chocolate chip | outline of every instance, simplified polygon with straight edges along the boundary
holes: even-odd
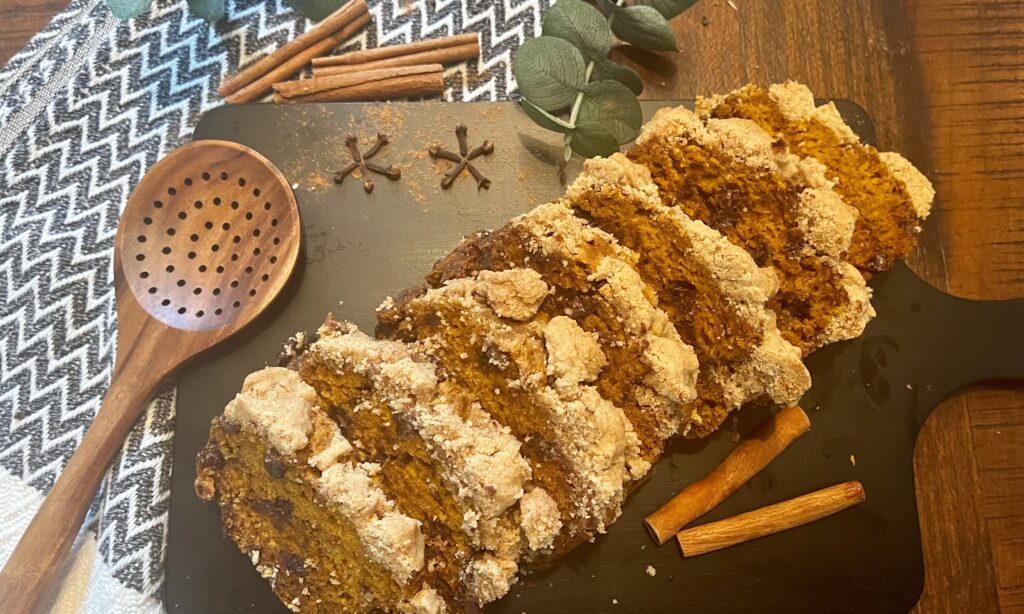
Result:
[[[225,461],[222,453],[217,444],[214,440],[210,440],[197,454],[196,461],[197,470],[207,469],[218,470],[224,467]]]
[[[267,447],[263,460],[263,464],[266,471],[270,476],[276,479],[281,479],[284,477],[286,467],[281,458],[274,449]]]
[[[300,359],[304,356],[310,345],[316,341],[319,336],[315,333],[308,333],[302,332],[288,339],[284,347],[277,357],[277,366],[298,370]]]
[[[249,506],[254,512],[268,517],[275,528],[280,531],[284,529],[291,517],[293,510],[293,505],[291,501],[280,497],[272,501],[265,499],[254,499],[249,501]]]
[[[503,352],[495,345],[488,344],[483,348],[483,352],[481,358],[481,367],[490,370],[496,368],[500,370],[504,370],[508,368],[511,363],[508,355]]]
[[[430,356],[429,361],[434,367],[435,374],[439,383],[447,381],[452,376],[440,357],[436,356]]]
[[[306,572],[303,559],[293,554],[286,551],[282,551],[278,553],[278,558],[283,569],[288,573],[292,575],[304,576]]]

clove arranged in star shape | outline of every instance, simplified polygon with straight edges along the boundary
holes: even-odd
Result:
[[[385,176],[393,181],[401,178],[401,169],[395,165],[384,167],[369,160],[378,153],[383,146],[388,144],[389,140],[386,135],[378,132],[376,142],[364,153],[359,152],[358,139],[355,135],[348,135],[345,142],[350,152],[353,161],[334,174],[334,180],[335,184],[341,184],[346,177],[357,169],[360,169],[363,182],[363,188],[366,193],[371,193],[374,188],[371,172]]]
[[[467,138],[467,126],[458,123],[455,130],[459,145],[459,154],[452,152],[438,145],[431,146],[428,150],[431,157],[444,159],[456,163],[445,174],[441,182],[441,187],[448,190],[465,168],[477,181],[478,190],[482,188],[490,188],[491,182],[470,162],[481,155],[490,155],[494,150],[494,145],[488,140],[484,140],[483,144],[471,150],[468,149]]]

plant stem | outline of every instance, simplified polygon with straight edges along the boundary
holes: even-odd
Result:
[[[569,124],[575,126],[584,95],[581,90],[577,95],[570,113]],[[573,134],[567,133],[564,138],[564,145],[563,156],[565,161],[570,160],[572,153],[571,145]],[[595,65],[594,61],[590,61],[586,67],[585,78],[585,85],[589,82]]]
[[[582,91],[578,92],[572,108],[569,120],[569,124],[575,126],[578,115],[584,96]],[[564,137],[563,159],[568,162],[573,154],[571,146],[573,134],[568,132]],[[587,64],[585,75],[585,85],[589,83],[595,64],[593,60]],[[608,26],[610,29],[616,15],[613,13],[607,17]],[[616,6],[622,6],[625,0],[616,0]]]
[[[616,17],[615,13],[611,13],[607,19],[609,29],[610,29]],[[616,0],[616,6],[621,7],[625,0]]]

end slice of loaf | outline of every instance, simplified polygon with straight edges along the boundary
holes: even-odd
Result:
[[[766,88],[749,85],[726,95],[698,101],[698,111],[707,118],[743,118],[754,122],[775,138],[780,139],[791,152],[802,157],[815,159],[825,167],[825,176],[835,183],[835,190],[860,213],[847,259],[867,277],[887,270],[913,250],[922,221],[929,215],[935,192],[928,179],[902,156],[892,152],[880,152],[872,146],[863,144],[841,117],[833,103],[817,105],[810,90],[802,84],[789,81]]]

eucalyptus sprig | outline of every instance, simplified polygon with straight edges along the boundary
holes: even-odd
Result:
[[[299,14],[317,22],[332,13],[348,0],[286,0],[287,4]],[[187,0],[191,13],[212,23],[224,17],[226,0]],[[144,12],[150,7],[154,0],[106,0],[107,5],[113,14],[122,19],[129,19],[137,16]]]
[[[643,81],[636,72],[609,59],[613,34],[625,42],[650,51],[676,51],[676,40],[668,20],[695,4],[696,0],[634,0],[632,5],[625,5],[625,0],[596,0],[600,10],[581,0],[559,0],[546,14],[542,22],[542,36],[525,41],[513,58],[513,72],[523,97],[521,105],[526,114],[541,127],[564,134],[564,157],[567,161],[574,152],[585,157],[609,155],[638,135],[642,122],[642,113],[637,97],[643,90]]]

